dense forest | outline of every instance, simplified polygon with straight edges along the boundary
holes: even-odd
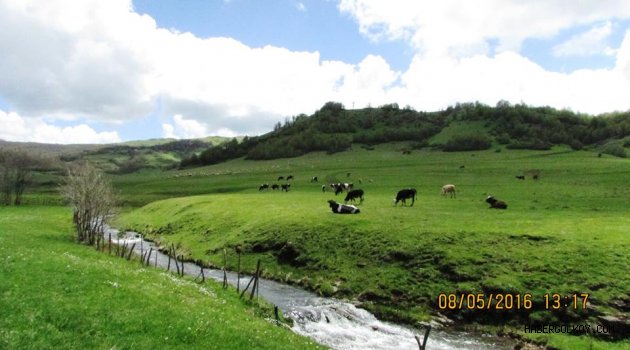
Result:
[[[418,112],[409,107],[401,108],[396,104],[390,104],[375,108],[348,110],[340,103],[329,102],[311,116],[302,115],[296,116],[282,124],[278,123],[272,132],[261,136],[245,137],[240,143],[235,139],[219,145],[209,147],[204,151],[182,160],[180,167],[207,165],[241,157],[254,160],[294,157],[313,151],[338,152],[348,149],[354,143],[369,145],[397,141],[410,141],[412,148],[431,147],[445,151],[462,151],[487,149],[498,143],[512,149],[549,149],[552,145],[565,144],[577,150],[590,146],[602,152],[622,157],[627,156],[624,147],[630,147],[630,139],[623,139],[630,135],[630,112],[591,116],[548,107],[533,107],[522,104],[513,105],[502,100],[494,107],[478,103],[461,103],[438,112]],[[450,125],[460,122],[482,122],[483,130],[472,130],[454,135],[443,143],[430,143],[431,138],[441,132]]]

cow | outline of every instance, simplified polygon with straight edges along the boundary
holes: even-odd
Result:
[[[313,176],[310,181],[311,183],[314,182],[318,182],[318,178],[317,176]]]
[[[326,192],[326,185],[322,185],[321,188],[322,188],[322,192]]]
[[[360,189],[354,189],[356,190],[349,191],[344,200],[345,203],[349,203],[347,202],[350,201],[355,202],[355,199],[358,198],[360,199],[360,202],[358,203],[362,203],[364,200],[364,196],[363,198],[364,192],[364,191]]]
[[[267,184],[261,184],[259,188],[259,191],[267,190],[269,187],[269,185]]]
[[[395,207],[400,200],[402,203],[402,205],[406,205],[406,199],[411,198],[412,202],[411,205],[412,207],[415,202],[415,201],[417,194],[417,190],[414,188],[411,188],[407,189],[403,189],[398,192],[395,199],[394,198],[394,202]]]
[[[356,214],[360,213],[360,209],[353,205],[340,204],[332,200],[329,200],[328,202],[332,212],[336,214]]]
[[[277,184],[273,184],[271,187],[274,191],[279,189],[281,187]]]
[[[289,181],[293,179],[294,178],[293,175],[290,175],[286,177],[286,180]]]
[[[516,178],[520,180],[525,180],[525,176],[523,175],[517,175]]]
[[[507,209],[507,205],[506,202],[499,200],[495,199],[493,196],[489,196],[486,198],[486,202],[490,204],[490,207],[488,208],[503,209]]]
[[[284,180],[284,176],[279,176],[277,179],[277,181]]]
[[[282,191],[288,192],[290,189],[291,184],[282,184],[281,187]]]
[[[451,198],[456,197],[456,194],[455,185],[449,184],[442,186],[441,195],[445,197],[446,197],[447,193],[448,195],[449,193]]]

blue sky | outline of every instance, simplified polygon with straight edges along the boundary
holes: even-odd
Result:
[[[471,3],[453,0],[334,0],[322,1],[186,0],[80,0],[0,0],[0,49],[4,53],[0,60],[0,140],[64,143],[102,143],[163,137],[190,138],[212,135],[254,135],[268,132],[276,122],[300,113],[311,114],[328,101],[340,101],[349,109],[393,103],[428,111],[441,109],[458,102],[477,101],[492,105],[500,100],[533,105],[546,105],[592,114],[630,110],[630,2],[621,0],[584,0],[577,7],[561,0],[479,0]]]

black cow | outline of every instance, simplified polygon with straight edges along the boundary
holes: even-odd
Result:
[[[345,198],[345,203],[347,203],[349,201],[355,202],[355,199],[358,198],[360,199],[360,203],[362,203],[364,200],[364,196],[363,198],[364,192],[364,191],[360,189],[357,189],[350,191]]]
[[[284,180],[284,176],[279,176],[277,179],[277,181]]]
[[[329,200],[328,202],[332,212],[336,214],[355,214],[360,213],[360,209],[353,205],[340,204],[332,200]]]
[[[271,187],[274,191],[280,188],[281,187],[277,184],[273,184]]]
[[[396,196],[394,204],[396,206],[399,201],[401,201],[402,205],[406,205],[406,199],[411,198],[412,201],[411,206],[413,206],[414,205],[417,194],[417,190],[414,188],[410,188],[408,189],[404,189],[399,191]]]
[[[517,175],[516,178],[520,180],[525,180],[525,176],[523,175]]]
[[[261,184],[259,188],[259,191],[267,190],[269,187],[269,185],[267,184]]]
[[[490,208],[501,209],[507,209],[507,205],[506,202],[499,200],[496,199],[492,196],[488,196],[486,200],[486,202],[490,204]]]
[[[314,176],[312,177],[310,182],[318,182],[318,177],[316,176]]]
[[[289,181],[293,179],[294,178],[293,175],[290,175],[286,177],[286,180]]]
[[[288,192],[290,189],[291,184],[282,184],[281,187],[282,191],[284,191]]]

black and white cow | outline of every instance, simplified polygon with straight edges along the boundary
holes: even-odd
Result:
[[[284,176],[279,176],[277,179],[277,181],[284,180]]]
[[[322,185],[322,192],[326,192],[326,185]]]
[[[281,187],[282,191],[284,191],[288,192],[290,189],[291,184],[282,184]]]
[[[259,188],[259,191],[267,190],[269,187],[269,185],[267,184],[261,184]]]
[[[332,200],[329,200],[328,202],[332,212],[338,214],[355,214],[360,213],[360,209],[353,205],[340,204]]]
[[[286,180],[289,181],[293,179],[294,178],[293,175],[290,175],[286,177]]]
[[[271,187],[274,191],[279,189],[281,187],[277,184],[273,184]]]
[[[318,176],[314,176],[312,177],[310,182],[318,182]]]
[[[412,201],[411,205],[412,207],[415,202],[415,201],[417,194],[417,190],[414,188],[410,188],[408,189],[404,189],[399,191],[396,196],[394,204],[396,206],[398,202],[402,202],[402,205],[406,205],[406,199],[411,198]]]
[[[362,203],[364,200],[364,196],[363,198],[364,192],[362,189],[354,189],[356,190],[349,191],[344,201],[345,201],[346,204],[349,201],[355,202],[355,199],[358,198],[360,199],[360,202],[358,203]]]

